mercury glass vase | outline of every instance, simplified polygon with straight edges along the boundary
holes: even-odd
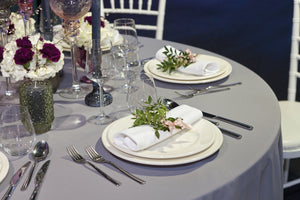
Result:
[[[36,134],[44,133],[50,130],[54,119],[53,93],[52,87],[51,83],[47,80],[43,81],[37,81],[25,80],[20,84],[19,89],[19,93],[20,105],[27,107],[32,119],[32,121]]]

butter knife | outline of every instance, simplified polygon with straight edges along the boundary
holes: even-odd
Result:
[[[10,181],[10,184],[8,189],[4,195],[1,200],[6,200],[11,196],[13,191],[16,186],[16,185],[20,179],[24,174],[31,162],[29,161],[23,165],[13,176]]]
[[[46,173],[50,163],[50,160],[49,160],[45,162],[42,166],[37,173],[36,177],[35,178],[35,187],[33,193],[31,195],[30,200],[35,200],[40,187],[44,177]]]
[[[213,119],[217,119],[231,124],[237,126],[248,130],[252,130],[253,128],[253,126],[240,122],[223,117],[219,116],[218,116],[214,114],[209,113],[202,111],[204,117],[212,118]]]

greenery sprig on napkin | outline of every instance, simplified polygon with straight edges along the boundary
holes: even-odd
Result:
[[[135,116],[131,119],[135,119],[135,120],[132,127],[134,127],[144,125],[148,125],[152,126],[155,131],[155,134],[158,139],[160,137],[159,130],[163,131],[167,131],[169,130],[171,132],[173,128],[182,129],[184,125],[181,125],[181,119],[180,118],[176,118],[170,117],[166,118],[166,114],[168,110],[164,104],[162,102],[159,98],[157,102],[153,102],[153,101],[150,95],[147,101],[144,102],[144,104],[143,109],[136,109],[136,113],[131,113]],[[180,121],[179,123],[176,123],[176,121]]]
[[[175,49],[170,47],[164,46],[165,51],[163,53],[167,58],[159,64],[157,65],[158,67],[158,69],[162,69],[163,73],[164,72],[168,71],[170,73],[176,70],[181,66],[186,67],[192,63],[196,62],[196,57],[188,48],[186,51],[178,50]]]

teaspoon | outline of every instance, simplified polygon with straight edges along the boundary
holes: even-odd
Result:
[[[29,184],[33,174],[33,172],[38,162],[44,160],[47,156],[49,152],[49,147],[47,142],[43,140],[41,141],[39,141],[35,146],[32,152],[32,156],[34,160],[34,162],[33,166],[32,166],[28,176],[23,184],[21,188],[22,191],[26,190]]]

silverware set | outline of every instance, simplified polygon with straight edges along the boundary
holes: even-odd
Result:
[[[198,95],[212,93],[224,91],[230,90],[230,88],[229,87],[243,84],[241,82],[237,82],[235,83],[220,85],[213,85],[203,88],[199,89],[191,87],[188,88],[192,91],[190,91],[186,93],[182,93],[177,91],[174,92],[182,97],[187,98],[191,98]]]
[[[92,167],[105,178],[114,184],[114,185],[119,186],[121,185],[121,182],[113,178],[97,167],[89,161],[84,158],[79,153],[76,148],[72,145],[66,148],[68,154],[72,159],[75,162],[81,164],[87,164],[91,166]],[[130,178],[141,184],[143,184],[146,182],[145,181],[137,177],[108,160],[104,159],[92,146],[90,146],[85,149],[85,150],[90,158],[91,158],[91,160],[97,163],[105,163],[109,164],[117,169]]]
[[[12,177],[10,181],[9,186],[6,192],[2,198],[0,199],[2,200],[6,200],[10,198],[17,184],[21,178],[22,178],[30,164],[31,164],[31,161],[28,161],[18,170],[16,172]],[[50,160],[47,160],[42,166],[37,173],[35,177],[35,186],[33,191],[29,199],[31,200],[35,200],[36,198],[42,182],[49,166],[50,162]]]

